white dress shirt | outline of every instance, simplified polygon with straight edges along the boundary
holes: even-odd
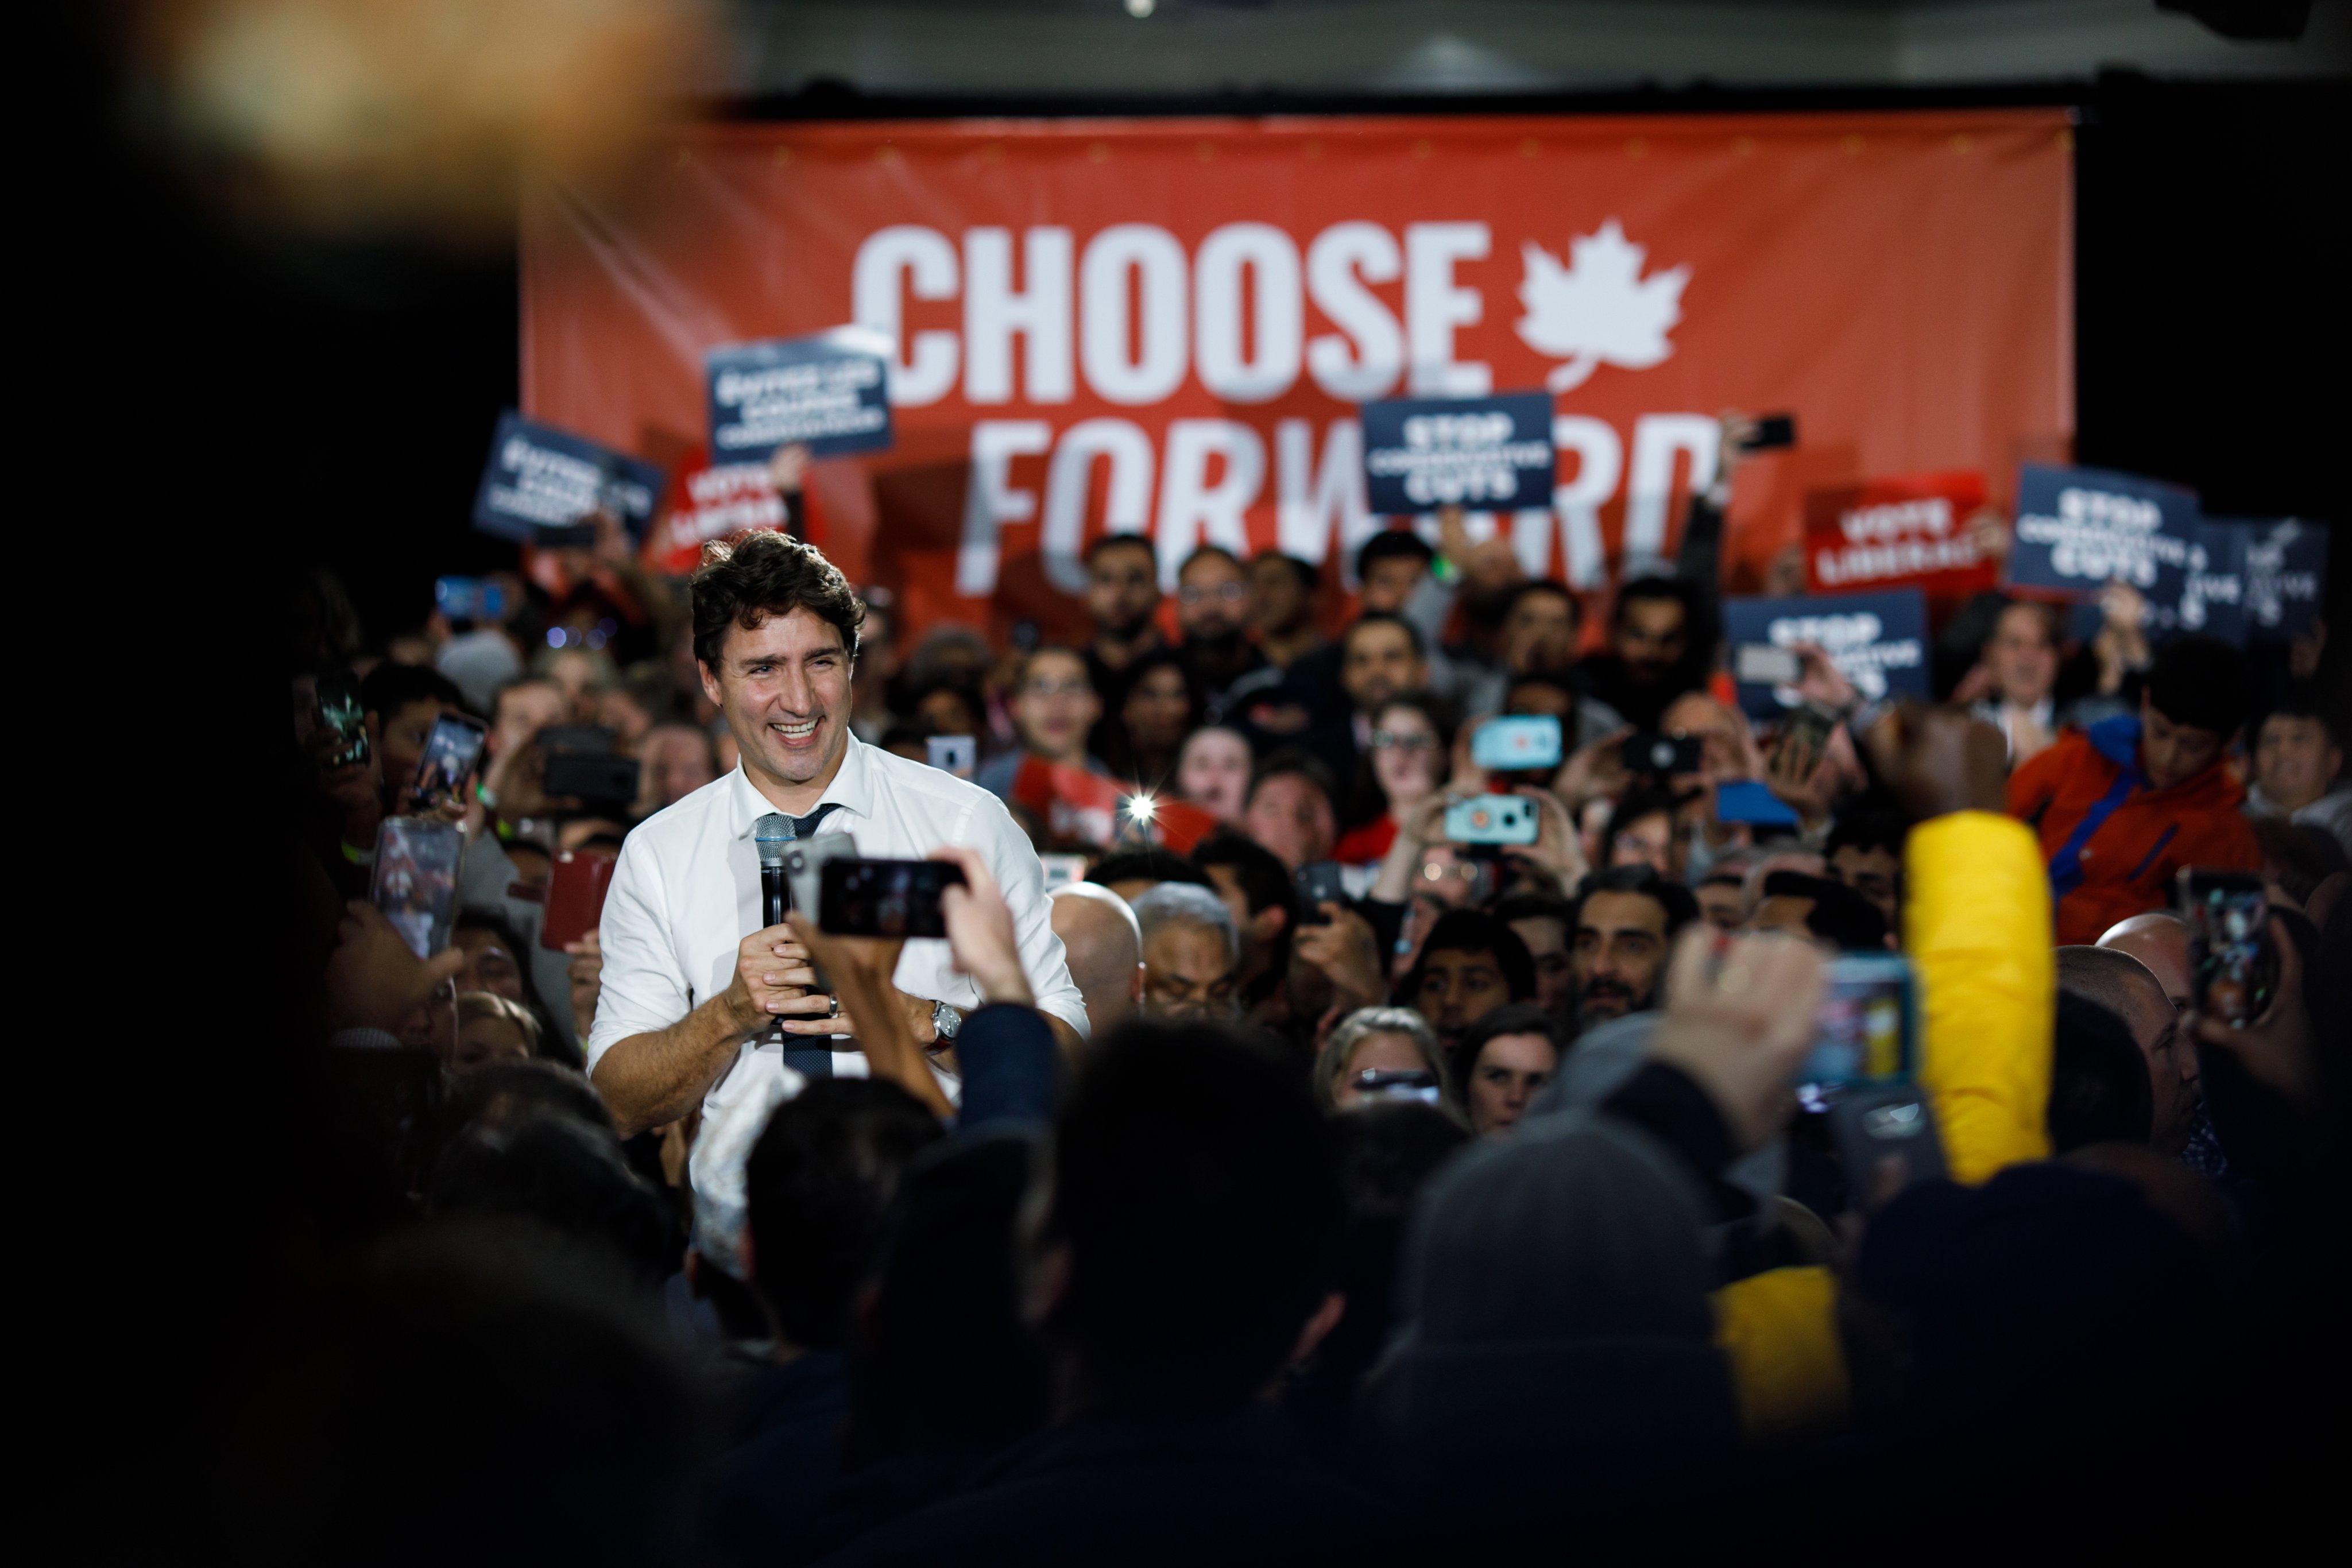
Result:
[[[656,813],[626,836],[601,916],[602,988],[585,1052],[589,1071],[619,1040],[669,1027],[732,983],[741,940],[761,927],[761,892],[753,828],[758,818],[777,810],[739,768]],[[866,744],[851,734],[839,771],[811,811],[835,802],[813,836],[848,832],[864,858],[920,859],[942,845],[971,846],[987,862],[1013,913],[1023,967],[1041,1009],[1087,1033],[1083,996],[1069,977],[1062,941],[1053,933],[1038,855],[1000,800],[972,783]],[[894,979],[900,991],[971,1009],[982,1001],[975,983],[954,969],[948,943],[937,938],[907,941]],[[782,1051],[745,1038],[735,1062],[705,1096],[706,1114],[714,1115],[746,1087],[751,1071],[783,1073]],[[836,1076],[865,1076],[866,1058],[856,1051],[835,1051],[832,1061]],[[802,1037],[795,1045],[816,1048],[818,1037]]]

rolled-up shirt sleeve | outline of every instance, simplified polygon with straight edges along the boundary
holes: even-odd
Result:
[[[1051,903],[1044,889],[1042,863],[1031,843],[1002,803],[992,798],[975,808],[967,825],[968,842],[986,859],[1012,912],[1023,966],[1039,1009],[1062,1019],[1086,1039],[1090,1031],[1083,996],[1069,975],[1064,945],[1051,926]]]
[[[623,846],[600,917],[599,936],[604,962],[593,1024],[583,1048],[588,1071],[593,1074],[603,1054],[621,1040],[670,1027],[687,1016],[696,1002],[674,943],[663,882],[651,848],[634,836]]]

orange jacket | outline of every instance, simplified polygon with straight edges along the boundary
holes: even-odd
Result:
[[[2060,945],[2091,945],[2116,921],[2169,904],[2176,873],[2184,866],[2257,870],[2263,862],[2259,844],[2240,810],[2245,792],[2218,761],[2169,789],[2154,789],[2139,768],[2139,719],[2126,715],[2067,735],[2020,768],[2008,781],[2007,810],[2034,829],[2049,872],[2055,909],[2055,941]]]

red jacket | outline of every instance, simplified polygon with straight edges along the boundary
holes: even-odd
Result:
[[[2017,769],[2008,781],[2007,810],[2035,830],[2051,879],[2058,945],[2093,945],[2110,925],[2131,915],[2170,906],[2177,871],[2185,866],[2258,870],[2263,862],[2258,842],[2240,810],[2246,793],[2218,761],[2177,785],[2153,789],[2139,768],[2139,719],[2126,715],[2067,735]]]

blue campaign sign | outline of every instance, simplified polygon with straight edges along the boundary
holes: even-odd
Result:
[[[510,409],[500,416],[475,501],[473,520],[477,529],[511,540],[541,544],[591,543],[593,530],[583,521],[599,507],[612,512],[636,539],[642,538],[652,518],[665,482],[663,470],[569,432],[531,422]]]
[[[2008,565],[2008,580],[2016,586],[2094,597],[2108,582],[2122,580],[2138,591],[2154,607],[2178,604],[2185,590],[2191,547],[2199,542],[2200,507],[2192,491],[2133,476],[2094,469],[2023,465],[2020,473],[2015,539]]]
[[[1369,508],[1376,516],[1422,513],[1452,504],[1480,511],[1550,507],[1556,464],[1550,393],[1539,392],[1466,399],[1396,399],[1361,405]]]
[[[2143,601],[2143,622],[2151,642],[2159,643],[2179,635],[2201,633],[2243,647],[2248,636],[2250,525],[2200,518],[2179,574],[2161,577],[2159,582],[2172,584],[2175,596],[2168,601],[2148,597]],[[2072,604],[2065,632],[2068,639],[2087,645],[2099,635],[2105,626],[2105,608],[2101,598],[2085,598]]]
[[[714,465],[763,459],[782,444],[804,444],[817,458],[887,449],[893,444],[892,423],[887,393],[891,345],[886,336],[865,329],[846,327],[809,337],[735,344],[710,350],[705,360],[710,448]]]
[[[2282,643],[2307,634],[2320,610],[2326,585],[2328,566],[2328,529],[2324,526],[2290,518],[2271,520],[2238,521],[2220,525],[2241,530],[2245,541],[2243,607],[2247,638],[2253,643]]]
[[[2201,633],[2242,647],[2246,640],[2245,599],[2245,564],[2249,541],[2246,529],[2201,518],[2189,555],[2181,595],[2172,605],[2158,605],[2152,617],[2154,639],[2160,641],[2171,635]]]
[[[1865,700],[1906,695],[1925,699],[1931,694],[1926,602],[1922,591],[1915,588],[1896,591],[1784,598],[1733,598],[1724,602],[1727,640],[1733,645],[1754,643],[1789,647],[1800,643],[1817,643]],[[1792,687],[1742,682],[1738,688],[1740,707],[1753,718],[1774,718],[1801,701]]]

